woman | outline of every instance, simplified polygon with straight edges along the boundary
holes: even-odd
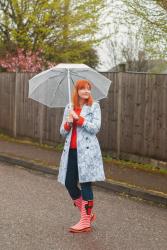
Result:
[[[73,92],[72,101],[73,110],[70,110],[69,103],[65,108],[63,119],[60,129],[60,134],[66,138],[63,151],[60,162],[58,181],[64,185],[65,185],[75,205],[79,208],[81,215],[80,221],[75,225],[70,228],[69,232],[86,232],[91,231],[91,222],[95,221],[95,216],[92,212],[93,204],[93,199],[92,182],[97,181],[104,181],[105,177],[101,152],[99,143],[96,134],[99,132],[101,124],[101,111],[99,103],[93,100],[91,93],[92,84],[87,80],[81,80],[76,81]],[[77,186],[79,181],[81,189]]]

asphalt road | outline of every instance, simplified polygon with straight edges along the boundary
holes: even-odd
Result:
[[[25,169],[18,166],[11,166],[0,162],[0,250],[118,250],[167,250],[167,209],[144,201],[134,200],[93,186],[95,203],[94,210],[98,218],[93,224],[93,231],[89,233],[75,234],[68,232],[68,228],[79,220],[79,212],[77,208],[72,205],[72,202],[64,186],[57,182],[55,176],[45,174]]]

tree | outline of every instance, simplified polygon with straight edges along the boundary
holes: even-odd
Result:
[[[40,48],[43,52],[43,57],[47,60],[57,62],[77,62],[78,58],[83,62],[89,61],[89,51],[103,39],[103,36],[97,39],[96,35],[101,27],[99,20],[101,13],[105,7],[105,1],[97,0],[85,0],[84,2],[81,0],[64,0],[60,1],[50,0],[31,0],[29,1],[13,0],[8,1],[4,0],[0,1],[1,18],[0,27],[1,35],[0,35],[6,50],[10,50],[10,44],[12,43],[16,44],[15,50],[18,48],[23,48],[27,51],[35,52]],[[97,56],[94,63],[92,59],[92,64],[96,64]]]
[[[17,71],[26,72],[34,72],[41,71],[47,64],[47,67],[55,66],[53,64],[48,62],[44,62],[40,57],[40,52],[42,51],[34,52],[26,52],[22,49],[17,49],[17,53],[11,54],[13,53],[7,53],[4,58],[1,58],[0,61],[0,71],[16,72],[17,69]]]
[[[142,40],[141,36],[136,32],[135,34],[133,29],[128,24],[127,29],[128,30],[121,35],[118,31],[119,27],[117,23],[115,23],[114,29],[110,30],[109,29],[110,34],[110,38],[109,39],[105,41],[105,46],[104,46],[108,61],[109,71],[111,70],[115,71],[119,70],[119,64],[121,63],[125,63],[126,65],[126,71],[135,71],[140,72],[145,71],[147,62],[146,55],[144,51],[144,47],[141,46]]]
[[[147,1],[145,0],[122,0],[122,2],[126,4],[127,7],[128,5],[128,13],[133,15],[136,19],[140,19],[142,22],[142,26],[140,31],[143,35],[144,40],[146,45],[146,52],[155,58],[155,59],[160,58],[166,58],[167,54],[167,10],[166,5],[167,7],[166,1],[160,0],[162,1],[154,0]],[[130,23],[130,19],[128,19],[128,15],[127,14],[127,18]]]
[[[156,3],[161,6],[161,7],[167,11],[167,1],[165,0],[156,0]]]

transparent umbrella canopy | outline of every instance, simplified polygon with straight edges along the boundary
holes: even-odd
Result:
[[[80,79],[85,79],[91,82],[92,86],[91,93],[94,99],[95,100],[99,100],[107,97],[109,88],[112,80],[110,80],[95,70],[84,64],[58,64],[58,65],[40,73],[36,75],[31,79],[29,81],[29,90],[28,97],[45,105],[49,107],[65,107],[69,102],[71,106],[71,94],[74,87],[75,82]]]

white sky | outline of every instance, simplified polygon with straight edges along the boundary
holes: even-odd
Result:
[[[115,49],[117,60],[117,64],[126,61],[123,57],[121,52],[123,47],[130,50],[134,58],[136,58],[139,50],[143,50],[144,45],[143,44],[143,39],[141,33],[142,32],[138,32],[141,20],[135,20],[133,26],[132,24],[128,25],[126,20],[124,17],[127,7],[123,4],[121,0],[107,0],[108,4],[107,12],[108,12],[105,18],[105,21],[109,22],[109,28],[106,27],[101,29],[100,33],[108,34],[109,30],[111,34],[112,34],[108,40],[110,40],[116,44]],[[97,49],[102,65],[99,65],[97,69],[101,71],[106,71],[110,69],[115,66],[113,60],[109,60],[114,56],[113,50],[107,51],[106,44],[103,42]],[[152,11],[158,15],[159,12],[163,14],[163,9],[155,4],[154,2],[146,1],[145,2],[141,0],[141,2],[147,3],[150,11]],[[157,51],[159,46],[159,51],[163,53],[163,51],[166,47],[166,40],[162,38],[158,44],[151,44]],[[166,12],[164,11],[163,21],[165,22]],[[127,11],[128,17],[132,18],[135,16],[130,16],[129,11]],[[103,22],[104,18],[100,21]],[[128,35],[129,30],[130,34]],[[137,40],[136,37],[136,33],[137,35]],[[110,57],[109,55],[110,52]]]
[[[129,39],[128,34],[127,36],[128,28],[123,18],[124,12],[123,10],[127,8],[126,7],[120,0],[111,1],[113,0],[108,0],[108,4],[107,13],[105,21],[110,23],[108,27],[107,26],[101,30],[104,34],[107,34],[112,33],[111,38],[113,42],[114,40],[116,44],[117,42],[117,57],[118,63],[124,62],[122,56],[119,51],[122,45],[128,47]],[[112,63],[109,57],[109,53],[107,50],[105,42],[103,42],[95,49],[97,49],[102,65],[98,65],[98,70],[103,71],[104,71],[111,69],[114,65],[115,67],[114,62]],[[137,26],[133,26],[131,25],[130,27],[132,31],[135,34],[137,30]],[[139,46],[135,44],[135,39],[133,44],[134,48],[136,46],[135,50],[137,53],[138,47]],[[115,33],[115,30],[117,30],[117,33]],[[112,51],[109,52],[112,53]]]

